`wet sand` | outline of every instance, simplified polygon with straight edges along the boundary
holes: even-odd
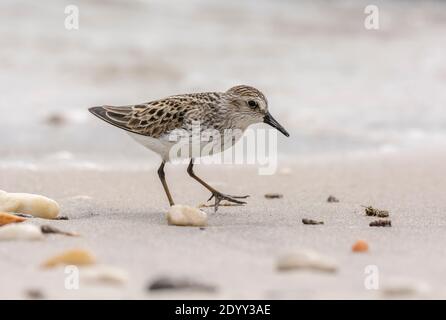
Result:
[[[168,226],[164,216],[168,206],[155,170],[142,172],[75,170],[44,171],[0,170],[0,188],[12,192],[29,192],[47,195],[58,201],[62,208],[61,215],[69,216],[68,222],[33,219],[28,223],[47,224],[82,234],[78,239],[52,234],[43,241],[28,242],[9,241],[0,243],[0,299],[26,298],[25,290],[40,289],[46,298],[123,298],[127,299],[190,298],[280,299],[315,298],[389,298],[396,297],[385,293],[397,281],[416,293],[395,296],[405,298],[446,298],[444,268],[446,264],[444,252],[445,235],[446,181],[446,155],[438,153],[415,153],[409,154],[373,156],[329,161],[289,161],[281,164],[281,171],[273,176],[259,176],[255,167],[197,165],[197,173],[223,192],[235,194],[251,194],[248,205],[241,207],[222,207],[215,215],[209,207],[209,225],[204,231],[198,228]],[[81,281],[79,290],[67,290],[64,286],[65,275],[63,267],[45,271],[38,267],[48,257],[69,248],[86,248],[92,251],[101,263],[122,268],[129,273],[129,281],[123,286],[88,284]],[[339,266],[338,272],[333,274],[306,271],[278,272],[275,267],[277,255],[295,249],[311,249],[335,260]],[[177,203],[196,205],[206,200],[209,194],[185,173],[186,166],[167,166],[167,178]],[[145,289],[150,281],[162,275],[177,277],[185,277],[216,286],[216,293],[183,291],[149,292]],[[368,223],[375,219],[364,216],[362,204],[390,210],[391,228],[371,228]],[[365,269],[369,265],[378,266],[380,290],[367,290],[364,285]],[[365,239],[371,247],[369,253],[357,254],[351,253],[351,246],[358,239]],[[301,224],[302,218],[323,220],[326,224],[314,226]],[[264,193],[283,193],[283,199],[265,199]],[[340,199],[340,203],[326,203],[330,194]]]

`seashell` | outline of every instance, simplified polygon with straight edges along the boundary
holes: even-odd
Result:
[[[306,251],[298,251],[289,253],[284,255],[280,257],[277,262],[277,269],[280,271],[298,270],[300,269],[313,270],[327,272],[336,272],[338,268],[334,261],[321,256],[317,253],[312,251],[304,250]]]
[[[40,195],[21,193],[8,193],[4,191],[0,191],[0,211],[13,212],[17,213],[30,214],[36,217],[44,218],[49,219],[53,219],[57,217],[60,211],[59,206],[54,200],[45,197]]]
[[[357,240],[352,247],[352,251],[355,252],[367,252],[369,248],[369,247],[366,241],[364,240]]]
[[[171,206],[167,214],[167,220],[169,225],[186,226],[197,226],[201,227],[207,225],[207,214],[197,208],[189,206],[183,205],[175,205]]]
[[[18,223],[22,222],[26,220],[25,218],[14,215],[8,213],[0,212],[0,226],[2,226],[11,223]]]
[[[19,224],[13,223],[0,227],[0,240],[40,240],[44,238],[42,233],[40,227],[30,224]]]
[[[99,265],[83,268],[82,271],[81,276],[83,280],[90,282],[97,282],[113,284],[125,284],[128,280],[128,273],[124,270],[116,267],[104,265]]]
[[[75,266],[91,265],[95,263],[96,261],[95,257],[89,251],[81,249],[72,249],[66,251],[51,258],[47,260],[43,263],[43,267],[47,268],[51,268],[60,265],[77,265]]]

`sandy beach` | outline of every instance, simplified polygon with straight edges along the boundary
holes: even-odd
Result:
[[[200,298],[269,299],[326,298],[375,299],[399,297],[408,298],[446,298],[446,288],[443,279],[444,264],[445,188],[446,154],[435,152],[420,152],[407,154],[371,155],[320,161],[286,160],[274,176],[258,176],[255,166],[199,166],[196,171],[222,190],[235,194],[251,193],[248,205],[241,207],[222,207],[215,215],[209,207],[209,226],[205,228],[167,226],[165,215],[168,206],[154,169],[142,172],[78,170],[53,171],[1,170],[0,185],[5,190],[45,194],[57,200],[62,208],[61,214],[69,217],[68,221],[55,221],[35,218],[27,223],[52,225],[64,230],[78,232],[82,237],[48,235],[44,241],[24,242],[2,242],[0,248],[0,299],[27,298],[26,292],[32,289],[41,291],[45,298],[63,299],[78,298],[97,299],[112,298],[139,299],[178,298],[185,299]],[[79,290],[67,290],[64,286],[64,269],[42,270],[39,265],[47,258],[69,248],[86,248],[94,253],[100,263],[118,267],[128,272],[130,280],[122,285],[93,284],[80,282]],[[301,270],[279,273],[275,266],[278,255],[293,249],[311,249],[336,261],[339,272],[329,273]],[[167,168],[167,177],[177,203],[195,205],[207,200],[208,193],[186,175],[184,166],[178,165]],[[217,291],[211,293],[175,290],[147,291],[148,284],[159,276],[184,277],[215,286]],[[389,210],[392,228],[368,227],[373,218],[364,216],[362,204]],[[367,290],[364,285],[365,267],[373,264],[379,268],[379,290]],[[358,239],[365,239],[371,247],[368,253],[351,253],[351,246]],[[325,225],[302,225],[301,218],[310,218],[324,221]],[[271,192],[282,193],[283,199],[265,199],[264,194]],[[326,203],[329,195],[338,196],[340,203]]]

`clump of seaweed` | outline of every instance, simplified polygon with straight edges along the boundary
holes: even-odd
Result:
[[[381,219],[377,220],[370,222],[369,226],[372,227],[391,227],[391,220],[385,219]]]
[[[371,206],[363,206],[365,209],[365,214],[368,216],[373,216],[381,218],[385,218],[390,216],[388,215],[390,215],[388,210],[383,210],[377,209]]]

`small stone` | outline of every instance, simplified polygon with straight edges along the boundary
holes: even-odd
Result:
[[[381,219],[377,220],[370,222],[369,226],[372,227],[391,227],[391,220],[384,219]]]
[[[283,198],[283,195],[278,193],[267,193],[269,194],[265,194],[265,198],[270,199],[278,199]]]
[[[340,202],[339,199],[338,200],[335,196],[331,195],[327,198],[327,202],[332,203],[336,203]]]
[[[369,248],[369,247],[366,241],[362,240],[358,240],[353,244],[352,249],[353,252],[367,252]]]
[[[89,282],[97,282],[110,284],[114,284],[118,285],[126,283],[128,280],[128,274],[126,271],[116,267],[104,265],[99,265],[95,266],[87,267],[82,269],[81,274],[82,279]]]
[[[306,250],[302,251],[293,252],[286,254],[280,257],[277,262],[277,268],[279,271],[300,270],[312,270],[333,273],[331,272],[336,272],[338,268],[334,261],[321,256],[315,252]]]
[[[192,280],[184,278],[178,278],[178,279],[166,277],[160,277],[151,282],[148,286],[148,291],[167,290],[190,290],[199,291],[212,292],[216,291],[215,286],[207,284],[196,282]]]
[[[29,214],[37,217],[49,219],[53,219],[57,217],[60,209],[58,204],[53,200],[43,196],[39,195],[23,193],[9,193],[0,190],[0,211],[11,212],[16,213]]]
[[[79,236],[79,234],[75,233],[62,231],[56,228],[49,225],[42,225],[41,228],[42,233],[47,234],[59,234],[69,236]]]
[[[41,231],[40,227],[30,224],[19,224],[13,223],[0,227],[0,240],[40,240],[45,239]]]
[[[81,249],[71,249],[73,250],[68,250],[49,259],[44,262],[43,265],[44,268],[50,268],[55,267],[59,265],[74,265],[79,266],[90,265],[95,264],[96,260],[94,256],[89,251]]]
[[[325,223],[322,221],[318,221],[310,219],[303,218],[302,221],[303,224],[308,225],[321,225]]]
[[[30,299],[43,299],[44,297],[44,296],[43,292],[39,289],[29,289],[25,291],[25,293],[26,297]]]
[[[189,206],[183,205],[175,205],[171,206],[167,214],[167,220],[169,225],[186,226],[195,226],[202,227],[207,225],[207,214],[197,208]]]
[[[60,126],[66,124],[67,120],[66,118],[59,114],[55,114],[57,113],[53,114],[50,114],[52,115],[48,116],[45,122],[49,125],[56,126]]]
[[[18,223],[22,222],[26,220],[25,218],[14,215],[8,213],[2,212],[0,212],[0,226],[1,226],[12,223]]]

